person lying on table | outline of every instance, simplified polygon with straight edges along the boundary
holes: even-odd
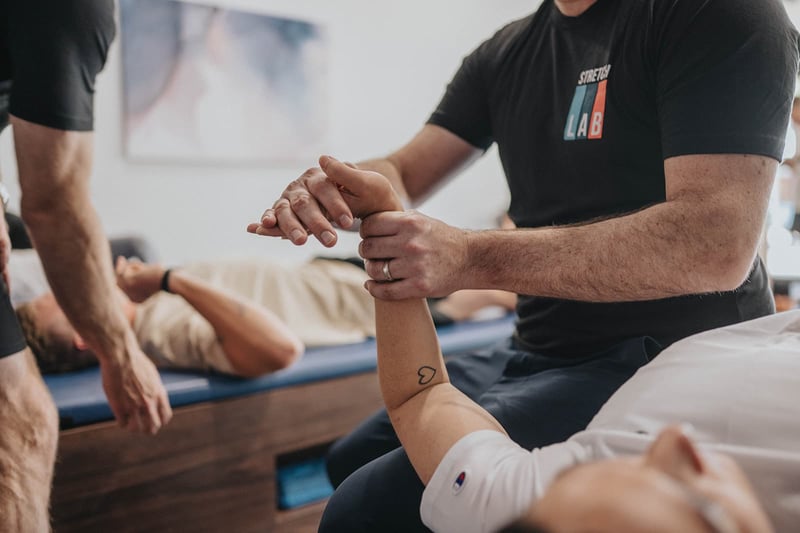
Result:
[[[435,531],[472,532],[494,531],[517,519],[510,531],[590,532],[746,532],[795,531],[800,521],[800,389],[800,311],[770,316],[701,333],[673,344],[614,393],[586,428],[565,441],[529,451],[515,443],[491,414],[450,384],[430,315],[422,298],[394,301],[375,299],[379,382],[389,418],[419,478],[426,485],[420,509],[423,524]],[[375,172],[358,171],[325,157],[321,165],[332,181],[345,191],[348,204],[361,219],[375,212],[404,210],[388,181]]]
[[[284,266],[271,261],[252,259],[202,262],[168,270],[160,265],[129,261],[120,257],[115,265],[119,290],[116,296],[144,351],[157,366],[164,367],[209,370],[246,377],[255,377],[287,367],[299,358],[305,347],[354,343],[375,335],[372,298],[362,285],[368,278],[364,270],[345,260],[318,258],[299,265]],[[64,372],[96,364],[96,358],[82,338],[72,327],[51,293],[45,289],[44,293],[17,307],[17,315],[43,373]],[[468,319],[488,306],[501,306],[508,310],[514,307],[514,295],[500,291],[463,291],[431,304],[442,324]],[[36,270],[35,256],[21,261],[29,272]]]

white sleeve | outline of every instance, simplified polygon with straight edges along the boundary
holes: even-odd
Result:
[[[585,460],[584,448],[574,442],[560,443],[531,451],[525,450],[502,433],[484,429],[463,437],[449,450],[435,471],[423,494],[420,511],[423,523],[435,532],[486,532],[495,531],[522,516],[534,500],[539,498],[552,480],[560,471]]]

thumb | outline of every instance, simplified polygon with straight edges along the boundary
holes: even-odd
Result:
[[[122,256],[118,256],[116,261],[115,270],[117,275],[121,274],[123,270],[124,270],[127,263],[126,259]]]
[[[360,196],[369,180],[365,175],[367,172],[357,169],[354,165],[343,163],[330,156],[324,155],[319,158],[320,167],[330,179],[338,185],[344,187],[350,193],[356,196]]]

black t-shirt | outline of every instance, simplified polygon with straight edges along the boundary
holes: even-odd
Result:
[[[628,213],[665,200],[664,159],[682,154],[745,153],[781,158],[798,64],[797,34],[778,0],[600,0],[578,17],[564,17],[550,0],[546,0],[536,13],[506,26],[466,58],[429,122],[445,128],[483,150],[496,141],[511,193],[510,216],[519,228],[561,225]],[[749,279],[737,291],[640,302],[591,303],[521,295],[517,339],[528,349],[569,356],[595,352],[631,336],[652,336],[664,346],[696,332],[764,315],[774,310],[763,265],[756,261]]]
[[[108,50],[115,36],[114,0],[0,0],[0,131],[8,124],[8,112],[30,122],[62,130],[89,131],[93,129],[93,101],[95,77],[104,66]]]

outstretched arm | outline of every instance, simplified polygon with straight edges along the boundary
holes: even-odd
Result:
[[[238,375],[246,377],[255,377],[287,367],[303,354],[304,346],[300,340],[279,317],[270,311],[232,293],[221,289],[182,270],[172,270],[168,279],[170,292],[182,297],[211,324],[231,365]],[[121,257],[116,262],[117,284],[134,301],[141,302],[160,290],[165,268],[159,265],[130,262]]]
[[[375,300],[378,356],[378,374],[384,402],[395,430],[421,480],[427,484],[436,468],[449,449],[460,439],[470,433],[486,429],[504,433],[503,429],[493,417],[450,384],[428,307],[424,299],[410,299],[399,301]],[[402,205],[386,178],[373,172],[355,170],[331,158],[323,157],[320,161],[322,167],[331,180],[344,190],[344,196],[354,214],[365,218],[374,213],[384,211],[402,211]]]

